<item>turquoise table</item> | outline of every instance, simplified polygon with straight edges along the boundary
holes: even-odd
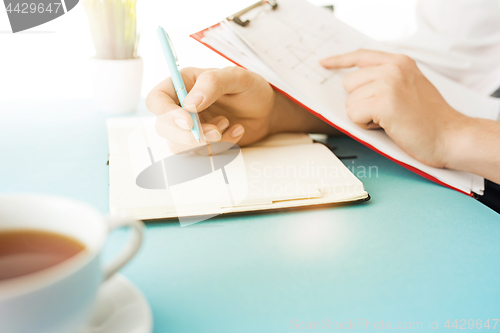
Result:
[[[140,252],[122,272],[143,291],[153,309],[155,332],[285,332],[305,329],[309,321],[317,329],[354,328],[359,323],[358,330],[393,329],[416,326],[414,330],[428,331],[429,321],[443,331],[455,331],[453,320],[458,319],[457,326],[489,321],[489,331],[500,331],[500,324],[493,326],[500,317],[500,216],[471,198],[423,179],[348,138],[330,139],[338,155],[356,155],[357,159],[345,159],[345,163],[361,177],[363,167],[375,166],[379,172],[361,178],[372,199],[366,203],[325,208],[216,218],[184,228],[175,222],[148,225],[144,245]],[[108,212],[108,193],[107,140],[104,115],[100,113],[86,100],[0,103],[0,193],[35,192],[62,195],[87,202],[104,213]],[[129,237],[124,231],[116,231],[110,240],[105,252],[107,258]],[[450,328],[444,328],[448,319]]]

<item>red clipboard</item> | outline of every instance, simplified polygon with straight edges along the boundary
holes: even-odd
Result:
[[[321,119],[336,129],[345,134],[369,148],[394,162],[415,173],[431,181],[448,188],[452,189],[469,196],[474,197],[476,196],[472,191],[468,193],[443,182],[431,175],[421,170],[396,159],[380,151],[367,142],[362,140],[328,120],[324,117],[295,99],[283,91],[271,84],[274,90],[279,92],[317,117]],[[245,67],[239,64],[222,53],[202,41],[205,34],[209,29],[214,28],[220,25],[220,22],[214,25],[189,36],[218,54],[240,67],[245,68]]]

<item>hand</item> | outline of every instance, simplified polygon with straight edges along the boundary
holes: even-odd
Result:
[[[321,63],[324,67],[332,69],[345,68],[357,66],[361,69],[347,75],[344,79],[343,84],[349,95],[346,101],[347,113],[350,119],[362,127],[369,129],[383,128],[390,137],[404,150],[419,161],[431,166],[443,168],[448,165],[451,138],[455,130],[466,117],[461,114],[448,105],[435,87],[426,79],[412,59],[404,55],[391,54],[377,51],[359,50],[354,52],[323,59]]]
[[[181,152],[199,145],[190,131],[193,124],[189,111],[198,112],[207,141],[212,142],[222,141],[236,143],[240,146],[251,144],[270,134],[282,132],[295,132],[336,133],[334,129],[279,93],[275,92],[266,80],[259,75],[238,67],[228,67],[221,69],[208,69],[186,68],[181,71],[186,87],[189,93],[184,102],[185,110],[180,107],[170,77],[163,81],[154,88],[148,95],[146,99],[146,104],[149,110],[158,115],[156,128],[159,135],[166,138],[173,153]]]
[[[275,106],[276,98],[274,90],[263,78],[256,74],[238,67],[228,67],[223,69],[210,69],[184,68],[181,72],[186,88],[189,92],[183,103],[186,109],[181,108],[170,77],[163,81],[154,88],[148,95],[146,99],[146,104],[149,110],[158,115],[156,126],[158,134],[168,140],[169,148],[174,152],[179,152],[198,146],[190,130],[194,124],[188,111],[193,112],[198,112],[207,141],[212,142],[224,141],[244,145],[252,143],[269,134],[272,120],[272,111]]]

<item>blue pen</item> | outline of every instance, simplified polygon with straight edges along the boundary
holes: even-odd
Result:
[[[171,41],[168,35],[160,25],[157,29],[157,32],[164,55],[168,66],[175,90],[182,108],[183,106],[183,101],[187,95],[187,91],[178,67],[178,61]],[[200,132],[201,125],[197,113],[190,112],[191,117],[193,121],[193,127],[190,129],[198,143],[202,142],[201,141]]]

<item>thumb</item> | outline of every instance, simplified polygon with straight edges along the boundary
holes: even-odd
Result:
[[[190,112],[195,112],[205,99],[204,94],[200,91],[194,88],[188,93],[188,94],[185,98],[182,104],[184,108]]]
[[[241,93],[249,89],[249,87],[253,81],[253,75],[247,70],[232,66],[221,69],[211,70],[204,71],[196,77],[196,81],[183,102],[184,107],[189,110],[195,109],[199,112],[204,110],[217,101],[222,96],[226,94],[234,94]]]

